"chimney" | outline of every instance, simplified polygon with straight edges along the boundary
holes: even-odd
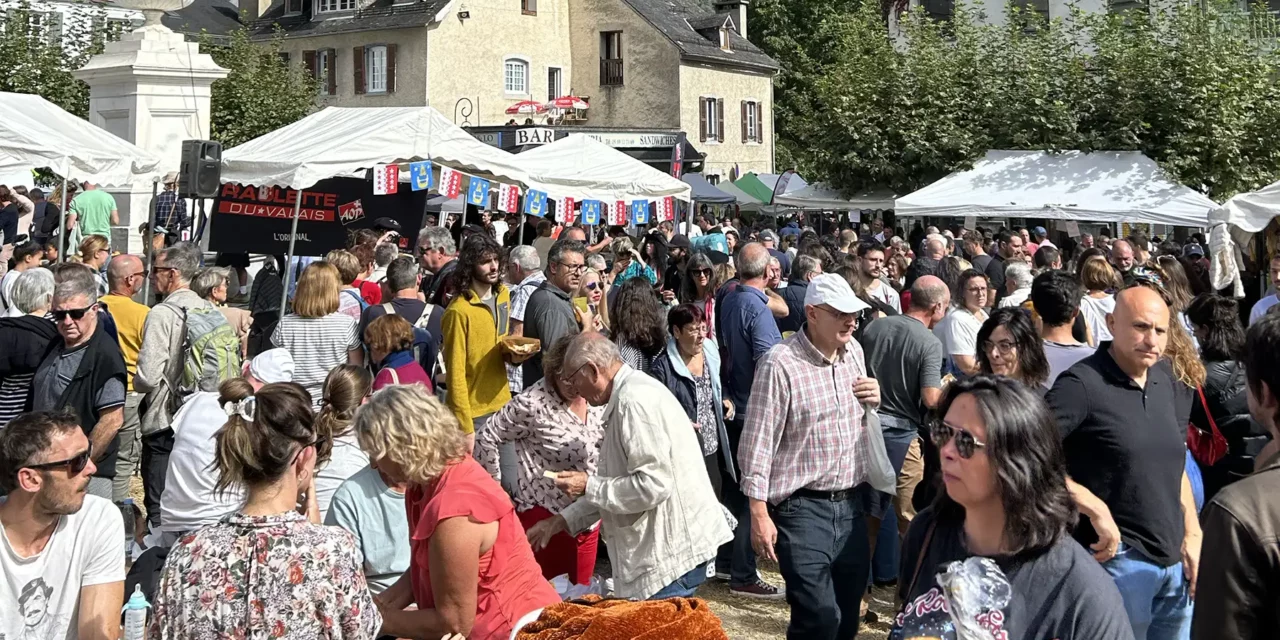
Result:
[[[747,39],[747,14],[748,0],[715,0],[713,6],[716,13],[722,13],[729,14],[732,18],[737,30],[738,35]]]

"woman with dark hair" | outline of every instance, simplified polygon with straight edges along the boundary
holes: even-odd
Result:
[[[646,278],[631,278],[620,286],[610,312],[614,342],[618,345],[623,361],[638,371],[649,373],[654,359],[660,355],[666,345],[666,311],[659,295]]]
[[[1271,439],[1267,429],[1251,418],[1247,399],[1245,369],[1239,360],[1245,343],[1245,332],[1240,322],[1237,301],[1211,293],[1197,296],[1188,307],[1187,317],[1200,344],[1200,353],[1206,369],[1206,378],[1202,388],[1203,396],[1192,406],[1191,423],[1208,435],[1214,426],[1226,438],[1228,446],[1225,457],[1211,465],[1198,461],[1203,477],[1206,502],[1227,485],[1253,472],[1255,459]]]
[[[1042,341],[1031,321],[1028,310],[1018,307],[1007,307],[994,310],[982,326],[977,335],[977,357],[979,369],[982,373],[998,375],[1018,380],[1038,393],[1048,391],[1044,385],[1049,375],[1049,368]]]
[[[981,374],[950,384],[929,432],[939,451],[943,487],[930,507],[917,515],[905,537],[898,590],[899,599],[906,603],[890,636],[897,639],[930,634],[916,633],[930,622],[949,617],[938,605],[943,596],[935,578],[940,566],[974,556],[990,558],[1002,569],[1011,586],[1011,600],[1001,613],[1002,634],[1010,638],[1072,638],[1096,640],[1129,640],[1133,635],[1116,584],[1096,560],[1069,535],[1078,515],[1066,485],[1066,465],[1059,434],[1049,410],[1036,393],[1016,381]]]

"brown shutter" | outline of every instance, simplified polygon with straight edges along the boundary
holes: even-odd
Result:
[[[704,142],[707,140],[708,128],[708,122],[706,117],[707,111],[707,98],[699,98],[699,115],[700,133],[699,138],[700,142]]]
[[[721,97],[720,99],[715,99],[716,109],[716,139],[719,143],[724,141],[724,101]]]
[[[303,57],[304,65],[308,73],[311,78],[316,78],[316,51],[312,50],[303,51]]]
[[[327,94],[331,96],[336,95],[336,49],[327,49],[328,59],[327,71],[325,80],[327,87]]]
[[[744,143],[748,142],[749,138],[748,125],[748,102],[742,101],[740,106],[741,141]]]
[[[353,58],[352,62],[353,68],[353,75],[354,93],[358,95],[366,93],[366,89],[364,73],[365,66],[364,51],[364,46],[358,46],[353,48]]]
[[[388,94],[394,93],[395,89],[396,73],[396,54],[397,44],[386,44],[386,90]]]
[[[764,139],[764,123],[765,121],[763,109],[763,102],[758,102],[756,107],[757,115],[757,142],[763,143]]]

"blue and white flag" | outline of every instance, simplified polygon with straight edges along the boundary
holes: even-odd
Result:
[[[547,210],[547,193],[536,190],[529,190],[525,196],[524,214],[540,217],[545,217]]]
[[[637,225],[648,224],[650,216],[649,209],[649,203],[647,199],[632,200],[630,204],[632,222]]]
[[[602,202],[598,200],[585,200],[581,202],[582,219],[582,223],[586,225],[596,225],[600,223],[600,219],[602,208]]]
[[[490,198],[490,181],[476,177],[471,177],[469,182],[467,202],[482,209],[487,208]]]
[[[429,190],[432,186],[432,163],[428,161],[410,163],[411,182],[411,190],[416,191]]]

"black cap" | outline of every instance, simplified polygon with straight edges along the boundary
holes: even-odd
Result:
[[[687,250],[691,248],[691,243],[688,237],[682,234],[674,234],[668,243],[670,248],[682,248]]]
[[[401,226],[399,222],[392,218],[388,217],[378,217],[373,224],[373,228],[376,229],[386,231],[394,231],[398,233],[401,231]]]
[[[705,252],[710,259],[713,265],[718,265],[727,264],[730,259],[727,253],[715,250],[706,250]]]

